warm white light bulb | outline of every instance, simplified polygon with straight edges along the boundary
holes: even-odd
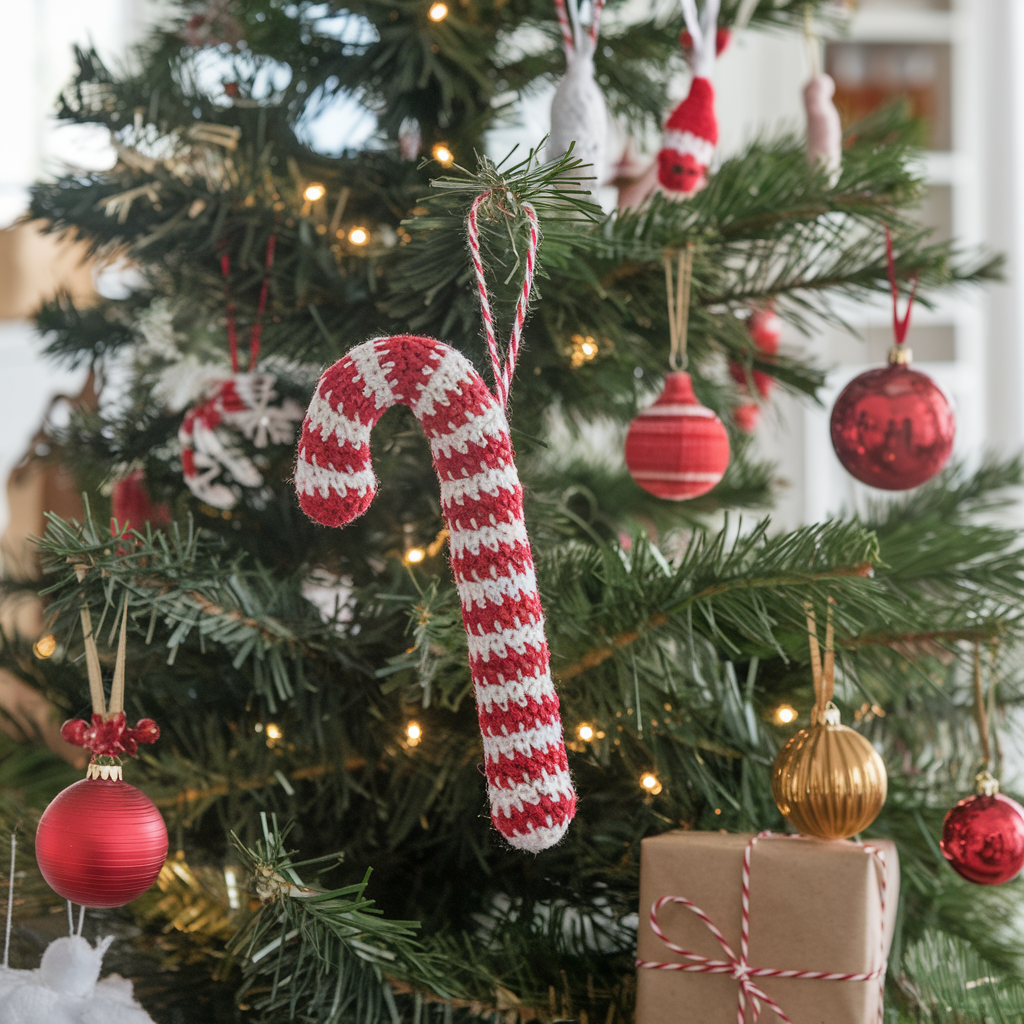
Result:
[[[33,646],[33,652],[38,659],[43,660],[50,658],[55,653],[56,647],[56,638],[52,635],[46,635],[39,639]]]
[[[265,729],[266,735],[269,740],[277,740],[281,738],[283,734],[279,726],[275,723],[271,722],[266,725]]]
[[[580,739],[584,741],[591,741],[595,735],[594,730],[589,724],[581,724],[578,728],[577,733]]]
[[[439,22],[445,19],[449,12],[448,6],[442,2],[436,2],[429,8],[428,17],[435,22]]]
[[[798,714],[795,708],[788,704],[781,704],[775,711],[773,716],[776,723],[784,725],[789,724],[796,720]]]
[[[437,143],[432,148],[432,155],[442,166],[447,167],[452,165],[454,161],[454,156],[446,143]]]
[[[645,791],[652,795],[657,795],[661,792],[663,787],[658,778],[653,772],[645,772],[640,779],[640,785]]]
[[[311,202],[315,202],[322,198],[326,193],[326,188],[322,183],[316,182],[311,182],[305,189],[303,195],[305,200]]]
[[[406,731],[407,737],[411,740],[418,740],[421,738],[422,732],[421,728],[417,722],[410,722],[407,726]]]
[[[405,560],[407,563],[416,564],[422,562],[426,555],[424,549],[415,547],[408,550],[405,555]]]
[[[357,226],[351,229],[348,236],[349,242],[354,245],[360,246],[365,244],[369,241],[370,235],[369,231],[365,227]]]

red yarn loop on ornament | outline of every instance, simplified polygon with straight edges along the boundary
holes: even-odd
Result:
[[[133,729],[127,726],[125,712],[107,718],[94,713],[90,722],[79,720],[68,720],[61,726],[61,736],[66,742],[91,750],[94,756],[120,757],[124,755],[136,757],[138,744],[154,744],[160,737],[160,727],[150,718],[141,718]]]
[[[913,302],[915,298],[918,285],[918,279],[916,274],[911,278],[912,286],[905,315],[901,321],[898,311],[898,305],[899,291],[896,276],[891,231],[887,226],[885,230],[886,240],[887,269],[893,300],[893,320],[895,340],[898,346],[904,343],[909,327]]]

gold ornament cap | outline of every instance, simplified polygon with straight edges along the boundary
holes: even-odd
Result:
[[[904,344],[900,344],[891,347],[888,354],[888,363],[891,365],[910,365],[912,361],[912,349],[908,346]]]
[[[88,765],[86,778],[92,780],[115,781],[123,781],[123,774],[121,765],[105,765],[93,762]]]

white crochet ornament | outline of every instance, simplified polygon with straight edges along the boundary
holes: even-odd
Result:
[[[94,947],[84,938],[78,935],[55,939],[44,951],[40,968],[32,971],[0,967],[0,1024],[153,1024],[152,1019],[134,999],[131,982],[115,974],[99,980],[103,956],[113,941],[112,937],[104,938]]]
[[[572,155],[584,163],[577,173],[581,179],[593,179],[585,185],[593,193],[606,177],[606,156],[608,137],[608,115],[604,97],[595,79],[594,55],[596,50],[601,6],[595,2],[593,22],[586,32],[581,28],[575,4],[571,27],[566,19],[564,4],[556,2],[562,27],[567,61],[566,71],[557,88],[552,102],[550,134],[547,145],[547,156],[550,161],[557,160],[569,151],[570,146],[575,143]]]

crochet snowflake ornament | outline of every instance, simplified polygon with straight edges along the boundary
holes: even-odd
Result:
[[[140,1024],[153,1024],[152,1019],[134,999],[131,982],[115,974],[99,980],[103,956],[113,941],[112,937],[104,938],[94,947],[84,938],[78,935],[55,939],[44,951],[40,968],[33,970],[0,968],[0,1024]]]
[[[238,373],[212,383],[207,398],[187,411],[179,430],[182,465],[185,482],[194,495],[213,507],[226,510],[235,507],[240,499],[239,486],[251,488],[262,486],[263,478],[255,463],[239,449],[237,435],[244,436],[258,448],[265,448],[272,444],[290,444],[294,439],[297,425],[304,415],[301,406],[289,397],[277,404],[276,380],[271,373]]]
[[[569,773],[557,698],[551,679],[543,615],[523,513],[523,498],[504,409],[463,354],[431,338],[403,335],[369,341],[352,350],[322,375],[303,424],[294,478],[300,503],[307,514],[321,524],[342,527],[367,510],[378,486],[370,460],[370,431],[387,409],[396,404],[408,405],[428,436],[440,488],[441,507],[448,526],[452,568],[461,601],[483,743],[492,819],[501,834],[517,849],[538,852],[560,841],[575,812],[576,799]]]

